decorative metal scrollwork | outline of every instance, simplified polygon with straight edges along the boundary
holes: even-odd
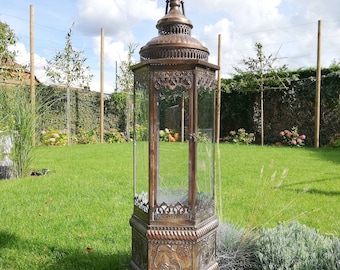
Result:
[[[153,83],[155,90],[159,90],[163,88],[168,88],[172,90],[176,89],[177,88],[183,88],[187,90],[191,89],[192,88],[193,80],[193,72],[191,71],[155,71],[153,77]]]
[[[214,90],[217,88],[215,76],[215,72],[211,72],[210,70],[204,69],[199,69],[197,72],[197,77],[198,79],[196,81],[197,88],[202,88],[207,89]]]

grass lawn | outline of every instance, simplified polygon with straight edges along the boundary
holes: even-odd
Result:
[[[325,148],[321,149],[301,148],[248,146],[226,145],[220,145],[220,174],[221,180],[217,182],[217,186],[221,187],[217,192],[218,205],[222,205],[223,221],[230,222],[244,227],[248,226],[255,227],[263,226],[268,227],[273,227],[280,221],[288,221],[295,220],[314,228],[325,234],[332,234],[340,236],[340,187],[340,150]]]
[[[35,157],[34,170],[49,168],[50,173],[45,176],[6,181],[0,181],[0,269],[128,269],[131,252],[131,233],[129,222],[133,206],[132,165],[132,144],[78,145],[68,147],[40,147],[35,149]],[[220,163],[218,167],[217,192],[217,201],[218,211],[221,221],[233,223],[243,227],[272,227],[282,220],[295,220],[314,228],[325,234],[334,234],[340,236],[340,150],[332,149],[320,149],[224,145],[219,146]]]

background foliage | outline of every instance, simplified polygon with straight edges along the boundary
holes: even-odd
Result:
[[[272,144],[280,140],[279,133],[282,129],[290,129],[294,126],[298,127],[300,132],[306,135],[305,145],[312,146],[314,139],[314,123],[316,78],[315,77],[316,72],[313,68],[300,70],[290,72],[291,81],[288,89],[282,89],[272,90],[268,89],[264,91],[264,124],[265,144]],[[241,127],[251,132],[259,133],[259,115],[260,93],[257,91],[249,91],[245,92],[235,86],[235,80],[241,80],[241,77],[235,77],[231,79],[223,79],[222,84],[223,88],[221,110],[221,137],[226,136],[230,130],[235,130]],[[321,93],[320,145],[327,145],[334,134],[340,133],[340,68],[338,64],[332,67],[322,70]]]
[[[66,88],[40,85],[36,87],[36,113],[35,134],[37,144],[41,143],[45,145],[65,145],[65,140],[61,138],[66,134]],[[91,91],[84,89],[77,89],[73,88],[70,92],[71,116],[71,131],[73,143],[93,143],[98,141],[98,136],[100,121],[100,93]],[[126,100],[128,94],[122,93],[114,93],[109,97],[105,97],[104,108],[104,120],[105,138],[110,138],[110,142],[116,141],[116,135],[123,138],[125,142],[125,126],[126,120],[125,115],[127,103]],[[28,86],[16,85],[12,86],[4,86],[0,88],[0,97],[1,101],[0,110],[1,119],[0,123],[3,130],[7,129],[10,117],[6,117],[9,113],[9,109],[14,104],[18,104],[21,99],[28,98],[26,101],[29,107],[30,105],[29,95],[30,91]],[[55,134],[58,134],[58,143],[54,144],[50,139],[55,138]],[[30,115],[24,114],[28,117]]]

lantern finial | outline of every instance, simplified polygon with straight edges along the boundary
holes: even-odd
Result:
[[[209,52],[207,48],[203,46],[200,42],[191,36],[191,30],[193,26],[190,20],[185,16],[184,7],[184,1],[180,0],[166,0],[166,9],[165,14],[157,23],[156,27],[158,31],[159,36],[154,38],[141,48],[140,52],[141,60],[168,58],[175,59],[194,59],[208,61]]]
[[[165,15],[169,13],[176,13],[178,14],[182,13],[185,17],[184,6],[184,1],[176,0],[167,0],[166,3],[166,10]],[[182,7],[182,12],[180,12],[180,7]],[[169,3],[170,5],[170,12],[169,9]]]

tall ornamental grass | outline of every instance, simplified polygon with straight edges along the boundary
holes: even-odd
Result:
[[[33,156],[32,154],[35,123],[28,91],[20,87],[14,88],[5,88],[0,88],[0,93],[2,104],[0,108],[0,128],[5,131],[9,132],[12,136],[13,140],[13,146],[11,156],[10,156],[13,161],[13,175],[17,178],[28,176],[30,172]]]

